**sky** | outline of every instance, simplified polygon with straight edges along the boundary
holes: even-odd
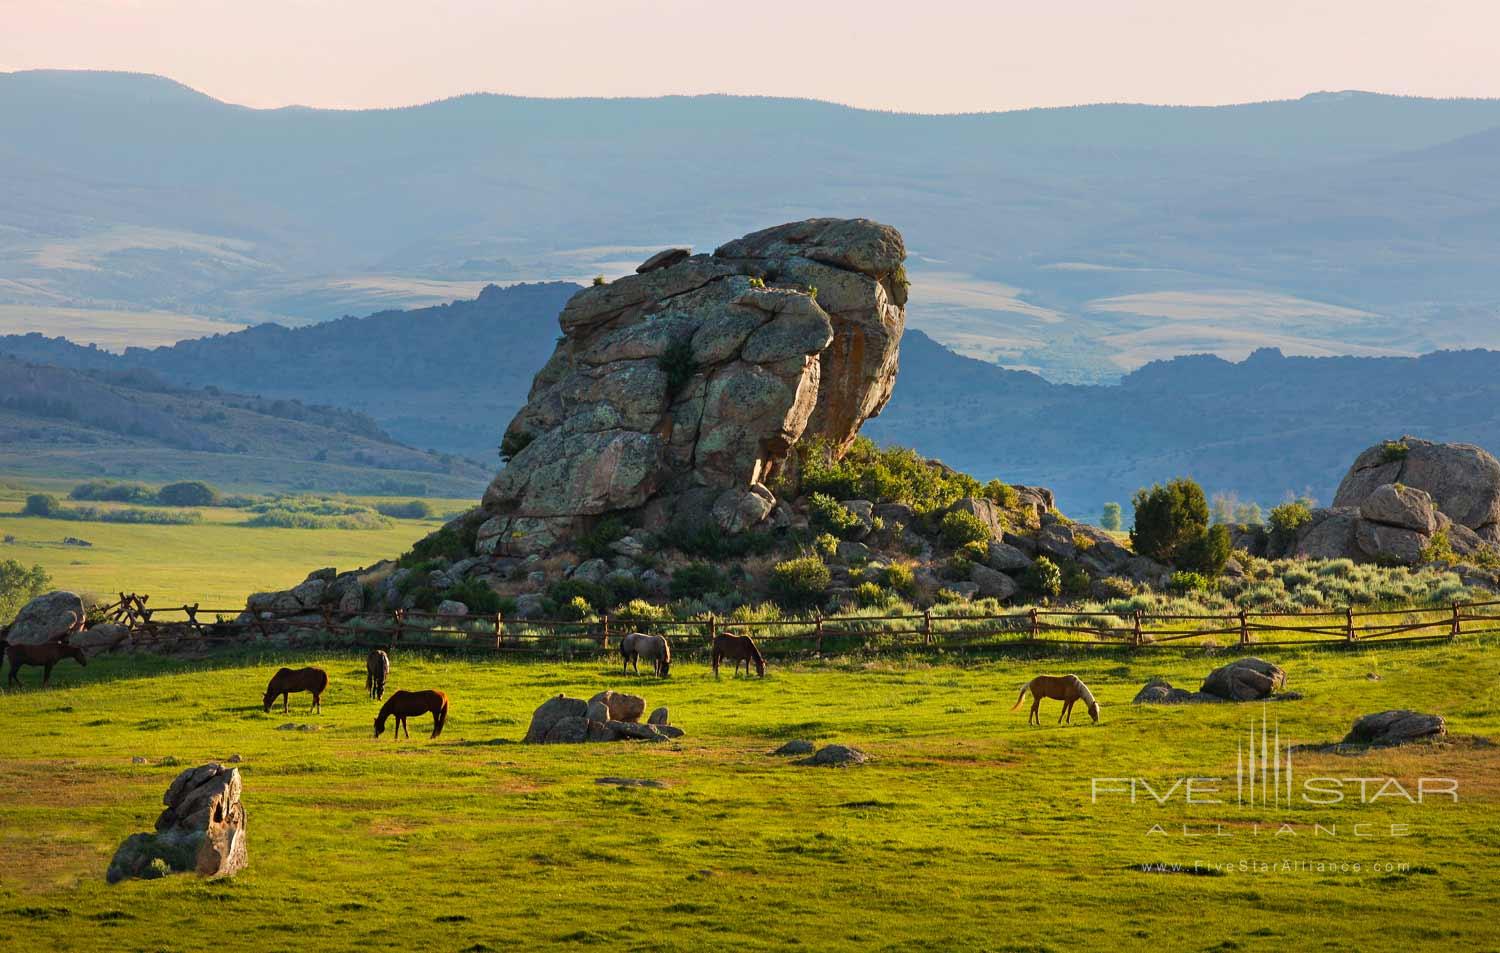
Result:
[[[749,4],[679,0],[4,0],[0,2],[0,71],[40,68],[114,69],[163,74],[225,101],[260,107],[291,105],[351,108],[406,105],[477,91],[543,96],[643,96],[712,92],[807,97],[870,108],[920,112],[965,112],[1117,101],[1205,105],[1292,98],[1314,91],[1352,89],[1431,96],[1500,96],[1500,3],[1495,0],[903,0],[762,0]]]

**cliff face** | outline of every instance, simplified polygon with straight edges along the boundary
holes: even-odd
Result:
[[[800,440],[819,438],[843,449],[889,399],[895,379],[906,297],[903,239],[895,229],[866,220],[817,219],[770,228],[727,243],[708,256],[673,248],[653,256],[632,276],[581,290],[558,317],[564,337],[533,383],[527,404],[506,429],[505,444],[514,454],[484,494],[478,552],[523,555],[547,550],[607,513],[628,513],[649,530],[676,520],[713,523],[726,532],[741,532],[772,517],[778,501],[769,486]]]

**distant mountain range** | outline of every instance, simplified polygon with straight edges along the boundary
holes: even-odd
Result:
[[[1240,358],[1265,345],[1300,354],[1412,355],[1437,349],[1500,345],[1500,100],[1424,100],[1359,93],[1314,94],[1299,100],[1213,108],[1108,105],[957,116],[884,114],[811,101],[726,96],[545,100],[479,94],[398,110],[250,109],[220,102],[159,76],[38,70],[0,76],[0,329],[37,328],[82,340],[117,339],[122,325],[153,341],[201,327],[190,319],[292,323],[475,296],[485,282],[617,275],[668,243],[707,247],[755,228],[815,215],[864,215],[900,227],[912,252],[911,325],[964,353],[1039,371],[1053,381],[1110,381],[1152,359],[1205,351]]]
[[[1355,454],[1377,441],[1407,433],[1500,449],[1500,351],[1439,352],[1416,358],[1305,358],[1262,349],[1237,364],[1205,355],[1150,363],[1111,385],[1066,385],[955,354],[919,330],[907,330],[894,398],[864,432],[879,441],[908,445],[982,477],[1053,487],[1065,512],[1092,519],[1106,500],[1128,503],[1135,488],[1181,475],[1194,476],[1208,489],[1271,505],[1290,493],[1307,493],[1326,502]],[[411,311],[395,311],[292,329],[268,326],[119,355],[37,335],[0,337],[0,351],[36,363],[117,375],[139,372],[197,394],[205,384],[256,395],[353,408],[398,441],[479,461],[462,472],[477,480],[495,468],[498,440],[556,343],[557,314],[578,285],[551,283],[485,289],[476,299]]]

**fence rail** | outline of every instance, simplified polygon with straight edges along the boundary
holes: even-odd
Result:
[[[622,634],[644,630],[666,635],[677,652],[706,648],[718,633],[751,634],[768,656],[821,655],[873,649],[925,648],[942,649],[1032,644],[1117,645],[1135,648],[1190,647],[1190,640],[1207,640],[1244,647],[1437,640],[1500,631],[1500,600],[1356,611],[1352,609],[1291,612],[1238,612],[1212,615],[1086,612],[1037,608],[1007,613],[918,613],[877,616],[827,616],[771,621],[708,618],[690,621],[648,621],[605,615],[593,620],[509,619],[500,614],[453,615],[402,609],[342,614],[330,609],[258,614],[190,605],[152,608],[149,596],[122,592],[118,601],[102,609],[104,617],[128,627],[132,641],[141,647],[256,643],[285,644],[320,638],[354,646],[447,649],[507,654],[584,655],[609,651]]]

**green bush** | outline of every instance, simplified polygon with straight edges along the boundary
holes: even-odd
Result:
[[[49,575],[39,564],[28,568],[16,561],[7,559],[0,562],[0,625],[8,624],[25,604],[50,589],[52,583]]]
[[[36,493],[27,496],[25,503],[21,512],[21,515],[53,518],[61,509],[59,501],[56,497],[50,494]]]
[[[191,507],[216,505],[219,499],[219,492],[208,484],[201,481],[184,481],[163,486],[157,493],[157,501],[163,505]]]
[[[1090,591],[1092,580],[1088,573],[1076,563],[1070,560],[1058,566],[1061,577],[1061,590],[1063,594],[1075,598],[1086,596]]]
[[[450,587],[442,593],[442,598],[462,602],[471,613],[492,615],[502,611],[505,599],[483,582],[477,579],[465,579]]]
[[[1021,581],[1024,589],[1035,597],[1049,599],[1059,597],[1063,588],[1063,578],[1061,570],[1052,560],[1045,556],[1038,556],[1024,573]]]
[[[727,534],[711,521],[694,522],[679,520],[671,523],[661,535],[662,544],[670,548],[674,548],[687,555],[718,561],[722,561],[763,554],[774,548],[775,540],[769,532],[748,532],[737,534]]]
[[[1402,440],[1397,441],[1386,441],[1382,443],[1381,452],[1382,461],[1386,463],[1396,462],[1406,459],[1411,448]]]
[[[950,546],[959,547],[971,542],[988,542],[991,538],[991,533],[987,524],[973,513],[962,510],[953,510],[944,514],[940,522],[939,527],[943,540]]]
[[[658,367],[667,376],[667,393],[669,397],[675,396],[690,382],[697,370],[693,355],[691,340],[686,338],[671,343],[658,358]]]
[[[673,572],[670,583],[670,593],[673,600],[688,599],[702,599],[710,595],[727,591],[731,587],[728,578],[714,566],[706,563],[692,563]]]
[[[951,605],[965,602],[964,597],[960,594],[953,590],[948,588],[939,588],[934,595],[934,603],[938,605]]]
[[[1137,553],[1167,564],[1175,564],[1184,548],[1200,538],[1209,526],[1208,504],[1201,487],[1191,479],[1179,478],[1164,485],[1154,485],[1149,489],[1139,490],[1134,496],[1135,516],[1130,538]]]
[[[899,564],[890,564],[881,571],[881,581],[883,585],[894,592],[909,596],[915,591],[916,585],[914,572],[910,567]]]
[[[892,598],[892,593],[877,583],[869,580],[858,585],[855,590],[855,600],[858,605],[865,608],[882,607],[888,604]]]
[[[1437,563],[1450,566],[1460,563],[1460,557],[1452,547],[1449,530],[1443,529],[1433,533],[1428,542],[1420,551],[1419,560],[1424,563]]]
[[[965,581],[969,579],[973,569],[973,562],[960,555],[954,555],[945,561],[939,572],[942,577],[954,581]]]
[[[814,550],[824,559],[828,560],[836,557],[839,542],[838,538],[830,533],[825,532],[819,534],[813,541]]]
[[[154,503],[157,499],[157,493],[151,488],[139,483],[119,483],[108,480],[95,480],[76,485],[69,493],[70,498],[77,501],[139,503]]]
[[[774,602],[787,609],[802,610],[813,608],[822,602],[831,584],[831,574],[827,566],[816,555],[807,555],[780,562],[773,566],[768,582],[768,592]]]
[[[842,539],[852,538],[864,529],[864,524],[853,512],[829,495],[819,492],[813,492],[808,499],[810,524],[816,529],[824,530]]]
[[[981,496],[994,502],[1005,509],[1014,509],[1019,503],[1019,493],[1014,487],[997,480],[991,480],[982,487]]]
[[[672,622],[674,618],[671,610],[664,606],[657,606],[643,599],[634,599],[615,607],[610,613],[612,626],[616,622],[635,631],[645,632],[666,631],[666,623]]]
[[[879,503],[905,503],[921,514],[943,511],[961,498],[983,495],[983,489],[977,480],[927,459],[909,448],[878,448],[869,438],[859,437],[841,457],[837,457],[832,445],[822,440],[804,441],[798,445],[802,493],[822,492],[838,499],[864,499]]]
[[[1178,571],[1171,574],[1167,584],[1167,589],[1173,593],[1184,594],[1209,591],[1211,584],[1210,578],[1200,573],[1192,571]]]
[[[1217,524],[1210,527],[1199,537],[1188,544],[1179,555],[1177,565],[1182,569],[1212,577],[1219,575],[1223,570],[1231,552],[1231,540],[1228,528],[1222,524]]]
[[[1273,508],[1269,515],[1272,543],[1278,547],[1285,548],[1294,540],[1298,529],[1311,520],[1311,509],[1305,500],[1288,501]]]
[[[410,550],[399,558],[398,566],[407,568],[423,562],[436,559],[447,560],[458,560],[474,555],[478,529],[485,518],[482,511],[477,510],[447,524],[415,543]]]
[[[989,556],[989,545],[987,541],[980,541],[976,540],[965,543],[958,548],[957,555],[976,563],[983,563],[987,561]]]
[[[582,617],[572,613],[570,607],[575,607],[580,602],[593,612],[605,612],[612,601],[612,594],[605,586],[581,580],[567,579],[554,582],[548,588],[544,596],[544,608],[549,616],[564,619],[575,620]]]
[[[588,558],[608,558],[615,555],[609,546],[628,534],[629,528],[620,518],[611,516],[603,519],[578,538],[578,550]]]
[[[1116,532],[1121,530],[1123,523],[1122,508],[1118,502],[1106,502],[1101,515],[1100,527],[1107,531]]]
[[[405,502],[379,502],[374,505],[374,509],[380,514],[391,518],[416,520],[433,518],[436,514],[435,508],[425,500],[412,500]]]

